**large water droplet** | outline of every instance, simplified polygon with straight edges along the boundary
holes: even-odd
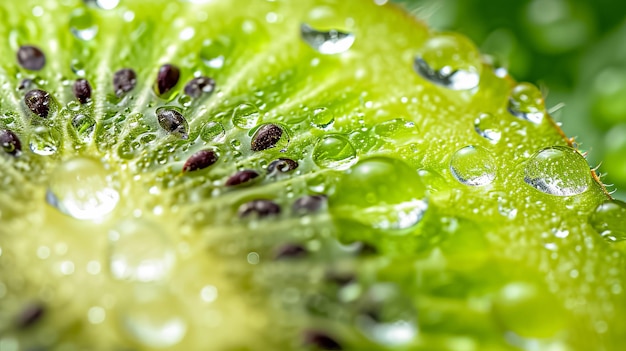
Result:
[[[225,131],[223,126],[220,122],[209,121],[202,127],[200,135],[201,139],[206,142],[218,142],[223,141],[225,135]]]
[[[496,177],[497,168],[495,160],[490,152],[485,148],[478,146],[467,146],[455,152],[450,161],[450,170],[452,174],[460,183],[471,186],[482,186],[490,184]]]
[[[341,226],[352,227],[357,223],[367,227],[390,232],[394,234],[404,234],[420,222],[427,208],[426,189],[422,183],[417,172],[401,161],[384,157],[375,157],[358,162],[343,175],[338,185],[337,192],[341,196],[332,196],[329,203],[334,217]]]
[[[44,126],[40,126],[35,128],[30,136],[29,147],[33,153],[43,156],[49,156],[55,154],[60,146],[61,136],[59,132],[54,129],[50,129]]]
[[[200,57],[205,64],[209,67],[215,69],[220,69],[224,66],[225,60],[225,55],[230,51],[231,43],[230,39],[224,36],[220,36],[214,39],[208,39],[203,42],[200,52]]]
[[[101,218],[115,209],[119,200],[119,194],[111,184],[110,173],[100,161],[94,159],[79,157],[61,163],[50,175],[46,197],[47,202],[63,213],[78,219],[85,220]]]
[[[356,156],[356,152],[349,140],[342,136],[338,135],[327,135],[319,140],[314,147],[312,157],[316,165],[323,168],[346,169],[350,167],[357,160]]]
[[[140,291],[141,295],[121,306],[119,314],[121,327],[127,335],[140,344],[152,348],[165,348],[173,346],[181,342],[186,335],[188,327],[182,314],[183,307],[175,296],[158,288],[151,287],[150,290],[144,289]]]
[[[545,114],[545,109],[543,96],[539,89],[534,85],[530,83],[520,83],[513,89],[509,98],[508,109],[511,114],[517,117],[531,122],[537,124],[541,123]]]
[[[561,146],[553,146],[542,150],[533,155],[524,168],[524,181],[535,189],[547,194],[559,196],[570,196],[580,194],[587,190],[592,180],[589,167],[583,156],[573,148]]]
[[[72,125],[79,139],[83,142],[91,142],[96,123],[93,119],[83,114],[79,114],[72,118]]]
[[[325,30],[317,30],[305,23],[301,25],[300,30],[302,39],[311,47],[322,54],[329,55],[339,54],[348,51],[355,41],[355,37],[353,33],[335,29]]]
[[[609,200],[599,205],[591,215],[589,221],[592,226],[603,238],[609,242],[626,242],[626,203],[618,200]]]
[[[70,16],[69,25],[71,33],[77,38],[86,41],[92,40],[98,32],[98,27],[94,20],[94,19],[90,12],[83,8],[80,8],[73,11]]]
[[[407,297],[393,284],[384,283],[375,285],[369,288],[359,302],[359,313],[356,317],[355,321],[358,328],[366,337],[373,341],[386,346],[398,346],[405,345],[413,341],[418,333],[416,314],[411,300]]]
[[[159,281],[166,278],[174,266],[176,258],[170,242],[160,227],[150,222],[137,219],[129,219],[121,222],[109,232],[111,244],[109,263],[111,273],[115,279],[145,282]]]
[[[501,138],[501,131],[499,130],[499,126],[497,118],[491,114],[487,113],[482,113],[475,119],[474,126],[475,130],[480,136],[484,138],[491,143],[495,144],[499,142]]]
[[[441,34],[426,41],[416,56],[414,63],[414,69],[419,75],[433,83],[454,90],[467,90],[475,88],[479,85],[482,64],[480,58],[479,52],[471,41],[465,37],[457,34]]]
[[[253,104],[249,103],[242,103],[234,109],[232,116],[232,121],[234,125],[242,129],[250,129],[257,125],[261,115],[261,113],[258,108],[258,107]]]

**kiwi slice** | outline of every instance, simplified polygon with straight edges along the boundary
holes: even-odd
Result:
[[[529,83],[516,83],[504,70],[485,64],[474,44],[458,33],[433,33],[423,24],[388,1],[108,0],[21,1],[1,1],[0,131],[0,350],[492,350],[619,350],[626,342],[625,204],[612,200],[572,140],[565,137],[546,111],[541,91]]]

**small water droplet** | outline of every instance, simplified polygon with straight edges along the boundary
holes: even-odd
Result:
[[[329,130],[332,126],[334,122],[335,118],[334,113],[330,110],[324,107],[318,108],[313,111],[311,117],[311,125],[317,128],[324,130]]]
[[[450,161],[450,170],[453,176],[462,184],[472,186],[482,186],[490,184],[494,180],[496,176],[497,167],[494,159],[491,153],[485,148],[478,146],[467,146],[455,152]]]
[[[347,51],[351,48],[355,40],[355,35],[350,32],[335,29],[323,30],[317,30],[305,23],[301,25],[300,30],[302,39],[311,47],[322,54],[329,55],[339,54]]]
[[[424,78],[433,83],[454,90],[467,90],[475,88],[479,85],[482,64],[480,58],[479,52],[471,41],[466,37],[456,34],[442,34],[429,39],[425,42],[415,58],[414,64],[414,68],[417,73]]]
[[[34,153],[43,156],[47,156],[54,155],[57,151],[60,146],[61,134],[57,130],[48,128],[46,127],[40,126],[35,128],[30,136],[29,145],[30,150]]]
[[[261,114],[257,106],[253,104],[249,103],[242,103],[234,109],[232,116],[232,121],[234,125],[242,129],[250,129],[257,125],[260,118]]]
[[[72,59],[70,63],[70,68],[76,75],[80,77],[84,77],[85,75],[85,68],[84,63],[79,60],[75,59]]]
[[[96,122],[91,118],[83,114],[79,114],[72,118],[72,126],[75,130],[76,134],[82,142],[90,142],[93,137],[93,133],[95,129]]]
[[[208,121],[202,128],[200,135],[201,139],[206,142],[220,142],[224,140],[225,134],[224,126],[220,123],[212,121]]]
[[[589,167],[585,159],[579,152],[572,148],[563,146],[554,146],[543,149],[532,156],[524,168],[524,181],[537,190],[550,195],[563,196],[569,196],[581,194],[587,190],[592,180]]]
[[[231,46],[231,42],[229,38],[222,36],[220,36],[214,39],[208,39],[203,42],[200,52],[200,57],[206,66],[215,69],[220,69],[224,66],[225,60],[225,56],[230,50]]]
[[[626,203],[618,200],[608,200],[598,206],[590,216],[589,221],[593,228],[607,241],[613,243],[626,241]]]
[[[100,162],[91,158],[78,157],[66,161],[57,166],[50,176],[46,196],[47,202],[61,212],[77,219],[84,220],[98,219],[112,212],[118,204],[119,194],[112,186],[109,178],[110,174]]]
[[[357,161],[356,152],[349,140],[340,135],[328,135],[318,140],[313,150],[312,158],[316,165],[323,168],[331,168],[341,170],[347,169]]]
[[[394,234],[404,234],[420,222],[428,206],[426,198],[426,188],[422,183],[417,172],[401,161],[384,157],[375,157],[358,162],[344,174],[338,184],[337,192],[342,196],[331,196],[329,203],[333,216],[342,226],[345,221],[345,227],[353,227],[355,222],[370,228],[387,231]]]
[[[489,141],[490,143],[495,144],[499,142],[501,138],[501,132],[499,129],[499,125],[498,121],[496,117],[489,113],[482,113],[474,120],[474,127],[476,132],[482,137]]]
[[[70,16],[69,23],[70,30],[73,35],[77,38],[81,40],[88,41],[92,40],[97,35],[98,31],[98,26],[95,22],[93,17],[89,11],[83,8],[80,8],[73,11]]]
[[[399,346],[408,344],[414,340],[418,333],[416,314],[411,300],[400,291],[395,285],[388,283],[380,283],[369,288],[359,302],[360,312],[356,317],[355,321],[358,328],[367,338],[382,345],[391,346]]]
[[[145,282],[161,281],[169,275],[175,264],[176,258],[171,244],[166,235],[159,226],[153,223],[138,219],[129,219],[119,223],[109,232],[110,246],[109,266],[111,273],[115,279]]]
[[[142,294],[129,302],[120,306],[119,319],[122,329],[127,335],[137,342],[152,349],[155,348],[166,348],[171,347],[180,343],[186,335],[188,326],[182,313],[184,309],[177,297],[160,289],[151,288],[151,291],[141,290]]]
[[[514,116],[531,122],[537,124],[541,123],[545,114],[545,109],[543,96],[539,89],[534,85],[530,83],[520,83],[513,89],[509,98],[508,107],[508,111]]]

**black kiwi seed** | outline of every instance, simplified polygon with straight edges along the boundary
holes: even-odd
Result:
[[[188,130],[188,125],[186,120],[181,113],[175,110],[171,109],[162,108],[157,110],[157,117],[159,125],[166,131],[183,139],[187,139],[188,135],[187,128]]]
[[[325,278],[327,281],[332,282],[339,286],[345,286],[355,281],[356,281],[356,276],[354,274],[350,273],[343,273],[330,271],[326,273]]]
[[[134,89],[136,85],[137,79],[136,73],[131,69],[127,68],[123,68],[115,72],[113,79],[113,86],[116,96],[120,97],[124,94]]]
[[[217,162],[219,156],[212,150],[200,150],[188,158],[183,167],[183,172],[190,172],[207,168]]]
[[[0,146],[5,152],[9,154],[14,155],[18,154],[21,150],[21,143],[18,137],[15,133],[10,130],[0,130]]]
[[[306,346],[311,346],[321,350],[343,350],[343,347],[333,338],[324,332],[316,331],[310,331],[305,332],[304,337],[304,342]]]
[[[38,303],[33,303],[27,306],[16,316],[15,323],[18,329],[25,329],[30,327],[37,323],[42,318],[45,313],[45,308],[42,304]]]
[[[259,176],[259,173],[253,170],[242,170],[229,177],[225,184],[227,186],[235,186],[250,182],[251,181]]]
[[[283,134],[283,130],[278,126],[274,124],[266,124],[259,128],[256,132],[251,143],[251,151],[260,151],[275,147],[281,138]]]
[[[185,86],[184,89],[185,94],[193,98],[200,98],[204,93],[211,94],[215,88],[216,83],[212,78],[201,76],[203,77],[197,77],[188,82]]]
[[[260,218],[267,217],[271,215],[279,214],[281,210],[279,205],[274,202],[270,200],[262,199],[256,199],[243,204],[238,208],[238,217],[243,218],[255,214]]]
[[[35,114],[43,118],[47,118],[50,110],[51,99],[50,94],[45,91],[38,89],[34,89],[26,93],[25,98],[25,103],[30,110]]]
[[[87,103],[90,98],[91,100],[91,95],[92,91],[91,87],[89,83],[86,79],[77,79],[73,86],[73,92],[75,97],[79,100],[81,104],[83,104]]]
[[[303,246],[296,244],[287,244],[280,247],[276,250],[274,258],[278,260],[283,259],[302,258],[308,255],[308,251]]]
[[[322,208],[326,201],[326,195],[307,195],[297,199],[292,206],[292,210],[296,213],[304,214],[306,213],[310,213],[318,211]]]
[[[177,85],[180,77],[180,72],[179,68],[170,64],[166,64],[161,66],[158,73],[156,82],[157,88],[157,94],[162,95],[168,92]]]
[[[28,70],[37,71],[41,70],[45,65],[46,61],[45,54],[37,47],[28,45],[24,45],[19,48],[17,52],[17,60],[19,65],[24,68]]]
[[[276,172],[286,173],[295,169],[300,165],[295,161],[291,159],[285,158],[280,158],[273,161],[268,165],[267,169],[268,173],[272,174]]]

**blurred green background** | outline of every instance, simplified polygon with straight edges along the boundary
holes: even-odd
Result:
[[[547,107],[557,121],[563,123],[562,127],[568,136],[575,136],[581,150],[589,152],[588,160],[592,167],[601,164],[599,171],[605,184],[614,184],[608,190],[618,190],[613,196],[626,201],[626,1],[610,0],[397,0],[418,17],[423,19],[435,30],[455,30],[468,36],[478,45],[482,52],[493,57],[497,65],[506,67],[517,81],[527,81],[537,84],[546,96]]]

